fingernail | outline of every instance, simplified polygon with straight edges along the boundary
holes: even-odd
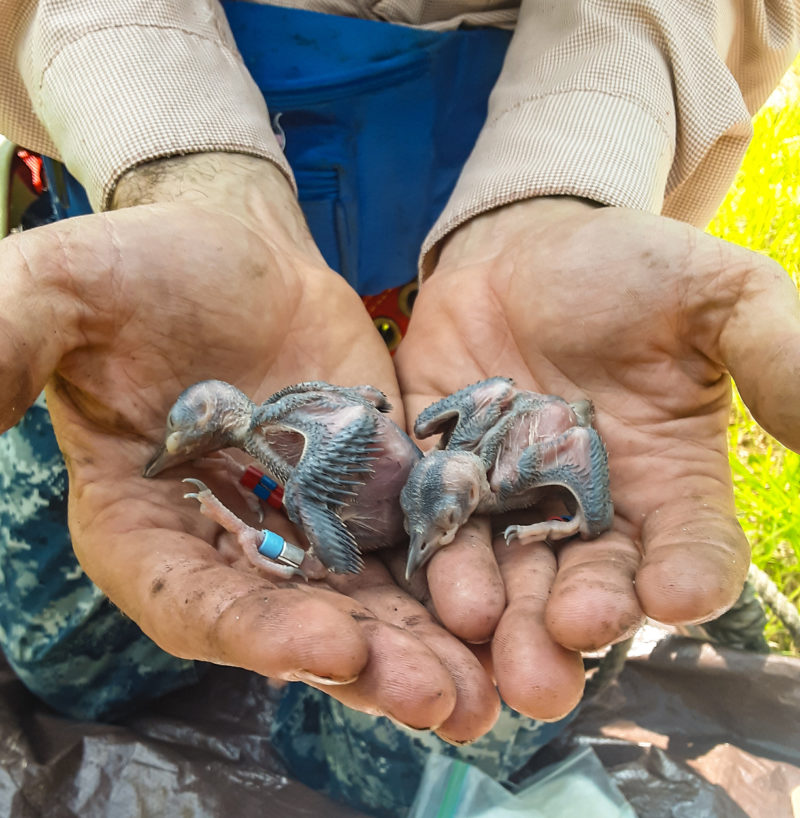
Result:
[[[436,733],[437,737],[446,743],[453,746],[460,747],[467,746],[473,744],[476,739],[456,740],[448,737],[440,733]]]
[[[429,732],[429,728],[420,728],[411,726],[400,721],[387,713],[382,714],[397,727],[411,734],[420,734]]]
[[[299,681],[314,685],[329,685],[333,686],[350,684],[355,681],[358,677],[357,675],[344,679],[339,679],[321,676],[304,670],[297,670],[287,675],[288,681]]]

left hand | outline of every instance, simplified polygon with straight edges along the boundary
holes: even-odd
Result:
[[[501,538],[492,549],[486,521],[477,520],[430,560],[427,576],[432,606],[447,628],[469,642],[491,642],[491,657],[500,694],[511,707],[534,718],[558,718],[578,703],[585,678],[579,652],[597,649],[633,634],[646,615],[666,623],[703,622],[724,612],[740,594],[749,564],[748,545],[736,518],[726,444],[732,373],[744,399],[764,427],[791,448],[800,449],[800,314],[796,289],[781,268],[769,260],[665,218],[563,198],[547,198],[512,204],[471,220],[448,239],[432,276],[422,285],[407,334],[395,358],[409,420],[434,401],[470,383],[495,375],[511,376],[519,387],[576,400],[588,396],[596,406],[596,425],[608,448],[615,517],[613,529],[594,541],[570,540],[553,551],[545,545],[506,547]]]
[[[116,605],[164,649],[177,656],[243,667],[274,678],[304,680],[349,706],[418,728],[431,728],[450,741],[472,740],[491,728],[500,706],[496,691],[476,658],[395,584],[378,558],[368,557],[364,573],[323,583],[271,581],[221,553],[226,535],[180,496],[188,489],[179,478],[198,475],[192,464],[176,467],[157,480],[143,479],[141,470],[163,438],[167,410],[181,391],[197,380],[216,377],[231,381],[258,400],[285,385],[318,378],[341,384],[371,383],[383,389],[402,413],[391,359],[356,293],[326,265],[311,239],[290,185],[269,161],[233,154],[199,154],[148,163],[131,171],[116,189],[119,211],[74,218],[12,236],[0,242],[0,262],[4,283],[0,299],[0,429],[15,422],[47,382],[48,407],[69,474],[69,514],[73,548],[85,571]]]

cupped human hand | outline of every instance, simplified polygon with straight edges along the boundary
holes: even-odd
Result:
[[[153,480],[142,478],[142,469],[163,437],[167,411],[183,388],[206,377],[231,381],[257,401],[294,382],[318,379],[344,385],[370,383],[385,391],[396,407],[396,421],[404,423],[392,360],[357,296],[325,263],[311,240],[290,186],[273,164],[243,155],[205,154],[151,163],[128,174],[116,190],[116,211],[68,220],[7,238],[0,245],[4,285],[0,298],[0,422],[8,429],[44,387],[56,434],[68,468],[70,528],[75,552],[90,578],[161,647],[177,656],[243,667],[271,677],[309,682],[349,705],[418,728],[434,728],[446,739],[463,742],[485,733],[497,716],[499,701],[488,676],[467,648],[435,622],[423,607],[399,589],[379,560],[369,557],[364,574],[345,579],[348,596],[325,583],[277,582],[241,568],[218,549],[225,535],[187,499],[182,477],[201,476],[224,497],[226,492],[189,463]]]
[[[554,718],[569,711],[581,697],[584,676],[579,654],[619,641],[635,631],[646,615],[665,623],[700,623],[721,614],[739,597],[749,564],[749,547],[736,518],[726,440],[733,376],[743,398],[763,427],[792,449],[800,450],[800,312],[796,287],[776,263],[671,219],[564,198],[546,198],[513,204],[473,219],[448,238],[431,276],[422,285],[407,334],[395,358],[408,418],[434,401],[470,383],[494,375],[511,376],[520,388],[595,402],[596,426],[607,445],[615,517],[612,529],[594,541],[571,540],[556,547],[491,544],[487,521],[476,519],[454,543],[435,554],[428,567],[429,606],[452,632],[471,642],[490,642],[493,670],[502,698],[516,709],[532,717]]]

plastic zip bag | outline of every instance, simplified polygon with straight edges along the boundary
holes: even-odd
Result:
[[[562,761],[539,772],[516,793],[510,792],[475,767],[443,755],[431,754],[408,818],[537,818],[585,818],[588,814],[595,818],[636,818],[636,814],[605,770],[593,750],[588,746],[574,752]]]

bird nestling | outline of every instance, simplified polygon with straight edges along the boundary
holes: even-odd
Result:
[[[410,439],[385,413],[392,409],[384,394],[372,386],[340,387],[321,382],[304,383],[282,389],[258,406],[237,388],[220,380],[208,380],[192,385],[179,396],[169,413],[164,443],[145,468],[144,477],[152,477],[169,467],[230,447],[238,448],[259,462],[276,481],[284,486],[283,501],[288,518],[302,529],[315,556],[332,572],[357,573],[363,567],[362,552],[400,545],[405,539],[402,510],[397,499],[411,469],[422,454]],[[265,534],[241,522],[200,481],[193,481],[200,491],[187,495],[201,502],[205,514],[236,534],[243,547],[256,548]],[[298,566],[296,559],[287,565],[268,566],[279,576],[290,577]]]
[[[419,439],[441,432],[438,446],[415,464],[400,496],[410,543],[406,572],[407,580],[440,549],[452,541],[458,531],[473,513],[492,514],[533,507],[551,491],[561,489],[566,499],[569,515],[526,525],[509,525],[504,532],[507,543],[564,539],[576,535],[590,540],[611,527],[613,511],[609,487],[607,452],[596,430],[592,427],[593,405],[586,400],[570,404],[561,398],[518,389],[510,379],[494,377],[469,386],[437,402],[419,414],[413,430]]]

